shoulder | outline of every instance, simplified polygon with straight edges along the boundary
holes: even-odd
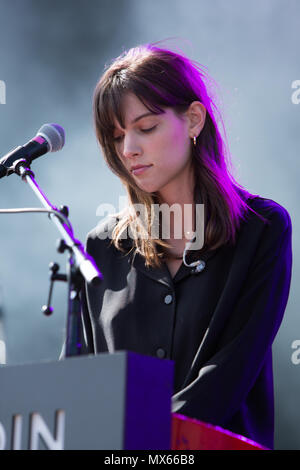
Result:
[[[125,215],[125,211],[123,211],[118,213],[109,215],[103,220],[98,223],[93,229],[88,232],[86,239],[86,243],[87,251],[90,253],[94,246],[96,250],[102,249],[107,249],[112,245],[113,237],[113,231],[117,224],[123,219]],[[129,241],[125,237],[122,241],[122,245],[125,249]]]
[[[119,218],[115,215],[109,215],[109,216],[105,218],[106,219],[102,221],[97,224],[93,229],[88,232],[87,236],[87,240],[102,240],[107,238],[111,238],[112,233],[114,228],[118,222]]]
[[[125,207],[124,209],[118,212],[113,214],[109,214],[102,220],[91,230],[87,233],[87,239],[93,240],[100,239],[100,240],[109,237],[110,239],[114,228],[119,222],[127,217],[129,212],[129,207]]]
[[[107,258],[108,255],[113,256],[115,252],[114,246],[112,242],[112,233],[117,221],[116,217],[112,216],[108,216],[103,220],[98,223],[94,228],[89,231],[86,237],[86,252],[93,257],[96,262],[101,260],[101,265],[102,267],[103,260]]]
[[[259,196],[247,199],[248,206],[253,210],[248,212],[250,215],[242,230],[242,237],[247,246],[252,244],[257,246],[256,258],[261,261],[266,262],[283,254],[284,252],[290,256],[291,252],[292,238],[292,224],[290,214],[286,208],[272,199]]]
[[[290,215],[287,209],[283,206],[277,202],[269,198],[264,197],[257,195],[251,196],[246,200],[247,204],[254,212],[254,218],[260,216],[263,218],[262,221],[267,227],[272,227],[272,229],[277,231],[284,232],[291,228],[292,224]]]

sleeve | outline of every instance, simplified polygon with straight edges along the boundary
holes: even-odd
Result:
[[[291,278],[292,262],[292,244],[291,240],[292,228],[290,217],[287,211],[279,205],[280,209],[275,209],[270,216],[271,222],[265,228],[254,259],[252,263],[237,302],[222,333],[215,353],[197,372],[196,379],[172,397],[172,411],[213,424],[221,425],[227,422],[239,410],[255,382],[264,364],[281,323],[288,299]]]

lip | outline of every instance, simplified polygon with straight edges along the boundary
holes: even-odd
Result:
[[[133,175],[138,175],[142,173],[152,166],[153,165],[138,165],[133,167],[132,166],[131,170],[130,170]]]

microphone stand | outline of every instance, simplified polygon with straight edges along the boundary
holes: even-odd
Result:
[[[49,266],[52,271],[50,291],[47,306],[43,308],[43,312],[47,315],[51,314],[53,310],[50,306],[50,300],[54,280],[68,281],[68,304],[65,353],[66,357],[80,355],[82,350],[81,305],[80,293],[85,281],[93,285],[99,285],[103,277],[92,258],[84,250],[80,241],[74,238],[72,228],[67,218],[68,214],[68,209],[64,206],[60,211],[52,205],[40,188],[35,180],[35,176],[26,159],[20,159],[13,164],[13,171],[19,175],[23,181],[27,182],[44,206],[49,211],[49,216],[63,237],[58,246],[58,252],[63,253],[66,249],[69,253],[67,268],[67,275],[58,274],[59,267],[55,262]]]

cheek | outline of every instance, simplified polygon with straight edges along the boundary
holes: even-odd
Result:
[[[162,152],[165,157],[164,161],[167,163],[176,164],[184,163],[188,160],[190,153],[190,140],[181,122],[175,122],[162,137],[161,146]]]

